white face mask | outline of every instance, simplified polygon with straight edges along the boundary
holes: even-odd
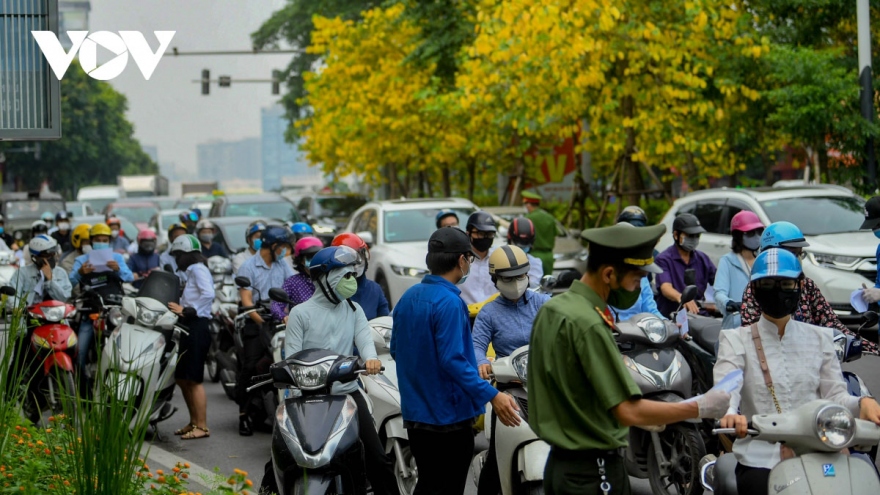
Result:
[[[518,300],[525,292],[528,288],[529,281],[528,277],[525,277],[521,280],[516,280],[509,282],[504,282],[499,279],[496,284],[496,286],[503,297],[510,300]]]
[[[62,222],[58,224],[58,229],[61,231],[65,231],[69,230],[70,226],[70,224],[66,222]]]
[[[92,251],[92,246],[90,245],[82,245],[81,251],[85,254],[90,253],[88,252]]]

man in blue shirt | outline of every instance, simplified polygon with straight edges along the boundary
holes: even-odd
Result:
[[[626,321],[637,314],[644,313],[651,313],[661,318],[669,318],[659,311],[655,300],[655,296],[651,286],[651,277],[642,277],[640,284],[640,295],[638,300],[633,306],[626,310],[610,307],[612,313],[616,315],[616,321],[621,322]],[[647,225],[647,218],[644,212],[641,208],[633,206],[629,206],[619,215],[617,220],[619,224],[631,225],[635,227],[643,227]],[[655,249],[654,256],[656,257],[658,253]]]
[[[390,351],[397,364],[402,415],[410,442],[410,448],[418,466],[419,478],[415,493],[444,495],[463,493],[474,448],[473,419],[483,413],[485,404],[491,401],[499,420],[506,425],[512,426],[520,423],[515,402],[511,396],[499,392],[480,377],[473,348],[467,309],[456,286],[466,279],[470,269],[470,262],[476,257],[467,234],[456,228],[441,228],[434,232],[429,240],[426,261],[431,274],[405,292],[395,307]]]
[[[237,276],[249,278],[252,287],[239,289],[242,307],[252,306],[262,301],[269,301],[269,289],[280,288],[285,280],[295,274],[284,259],[292,250],[292,235],[286,227],[274,225],[266,228],[262,235],[261,248],[257,254],[247,260],[238,271]],[[264,321],[257,311],[249,314],[250,320],[246,321],[243,331],[243,347],[241,369],[241,374],[236,381],[236,401],[239,406],[240,418],[239,433],[243,436],[253,435],[253,421],[247,413],[251,395],[246,390],[256,372],[256,364],[266,352],[266,348],[260,336]]]
[[[867,201],[865,205],[865,219],[860,229],[864,230],[868,229],[872,230],[874,236],[880,239],[880,196],[874,196]],[[863,299],[870,304],[880,301],[880,269],[878,271],[875,281],[875,286],[871,288],[866,288],[863,294]],[[880,245],[879,243],[875,255],[878,266],[880,266]]]

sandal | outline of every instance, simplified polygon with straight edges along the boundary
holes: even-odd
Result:
[[[194,424],[189,424],[184,427],[174,431],[174,435],[183,435],[188,433],[192,431],[197,426]]]
[[[193,429],[187,433],[181,436],[181,439],[184,440],[196,439],[207,438],[211,435],[208,428],[202,428],[193,424]],[[197,436],[196,433],[198,431],[204,433]]]

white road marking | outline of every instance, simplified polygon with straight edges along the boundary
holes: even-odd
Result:
[[[207,489],[211,489],[215,481],[218,480],[218,473],[205,468],[176,454],[172,453],[153,444],[145,443],[142,448],[142,455],[148,454],[147,458],[172,470],[179,463],[186,463],[191,466],[188,470],[190,475],[188,479],[190,485],[197,484]]]

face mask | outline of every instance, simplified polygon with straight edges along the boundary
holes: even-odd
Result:
[[[56,266],[56,258],[53,256],[46,260],[51,268],[54,269]]]
[[[288,252],[287,248],[282,248],[280,252],[276,256],[277,259],[282,259],[286,257]]]
[[[880,229],[876,230],[874,230],[873,233],[876,238],[880,239]],[[2,227],[0,227],[0,233],[2,233]]]
[[[0,226],[0,234],[4,233],[5,230],[3,226]]]
[[[214,236],[211,234],[199,234],[199,240],[203,243],[207,244],[211,242],[212,241]]]
[[[92,245],[94,250],[109,249],[110,249],[110,244],[108,243],[103,243],[97,242]]]
[[[82,244],[81,250],[85,255],[91,251],[92,251],[92,246],[87,244],[83,245]]]
[[[525,253],[529,253],[531,249],[531,246],[527,246],[525,247],[521,247],[521,248]]]
[[[749,235],[743,235],[743,246],[747,249],[751,251],[757,251],[760,247],[760,235],[754,234]]]
[[[253,241],[253,248],[255,251],[259,251],[261,249],[262,243],[262,239],[260,238],[258,238]]]
[[[777,288],[763,289],[753,287],[754,295],[756,301],[760,307],[762,312],[773,318],[782,318],[793,314],[797,309],[801,293],[800,289],[792,290],[782,290]]]
[[[468,273],[463,272],[463,276],[462,277],[456,284],[456,285],[460,285],[465,283],[469,275],[471,269],[470,264],[468,261]]]
[[[61,231],[65,231],[69,230],[71,224],[64,222],[58,224],[58,229]]]
[[[310,267],[311,259],[312,258],[304,258],[303,263],[304,267],[308,269]]]
[[[622,287],[615,288],[617,289],[612,288],[609,293],[607,304],[617,309],[624,310],[629,309],[637,303],[641,294],[641,288],[639,287],[635,290],[631,291],[627,290]],[[615,276],[617,278],[616,273]]]
[[[117,230],[111,230],[111,237],[115,238],[119,236],[119,231]]]
[[[155,248],[155,243],[151,242],[142,242],[139,247],[140,251],[141,251],[145,253],[150,253],[154,252]]]
[[[699,237],[692,237],[683,235],[679,238],[681,239],[679,246],[684,250],[688,252],[692,252],[696,250],[696,249],[699,244]]]
[[[484,252],[488,251],[492,244],[494,240],[492,237],[487,239],[472,239],[472,244],[475,250],[479,252]]]
[[[503,297],[510,300],[517,300],[523,296],[528,287],[529,281],[527,277],[522,280],[516,280],[508,282],[501,281],[500,279],[497,281],[496,286]]]
[[[338,296],[340,300],[344,300],[348,299],[354,295],[357,291],[357,280],[353,277],[343,277],[337,284],[335,288],[336,295]]]

